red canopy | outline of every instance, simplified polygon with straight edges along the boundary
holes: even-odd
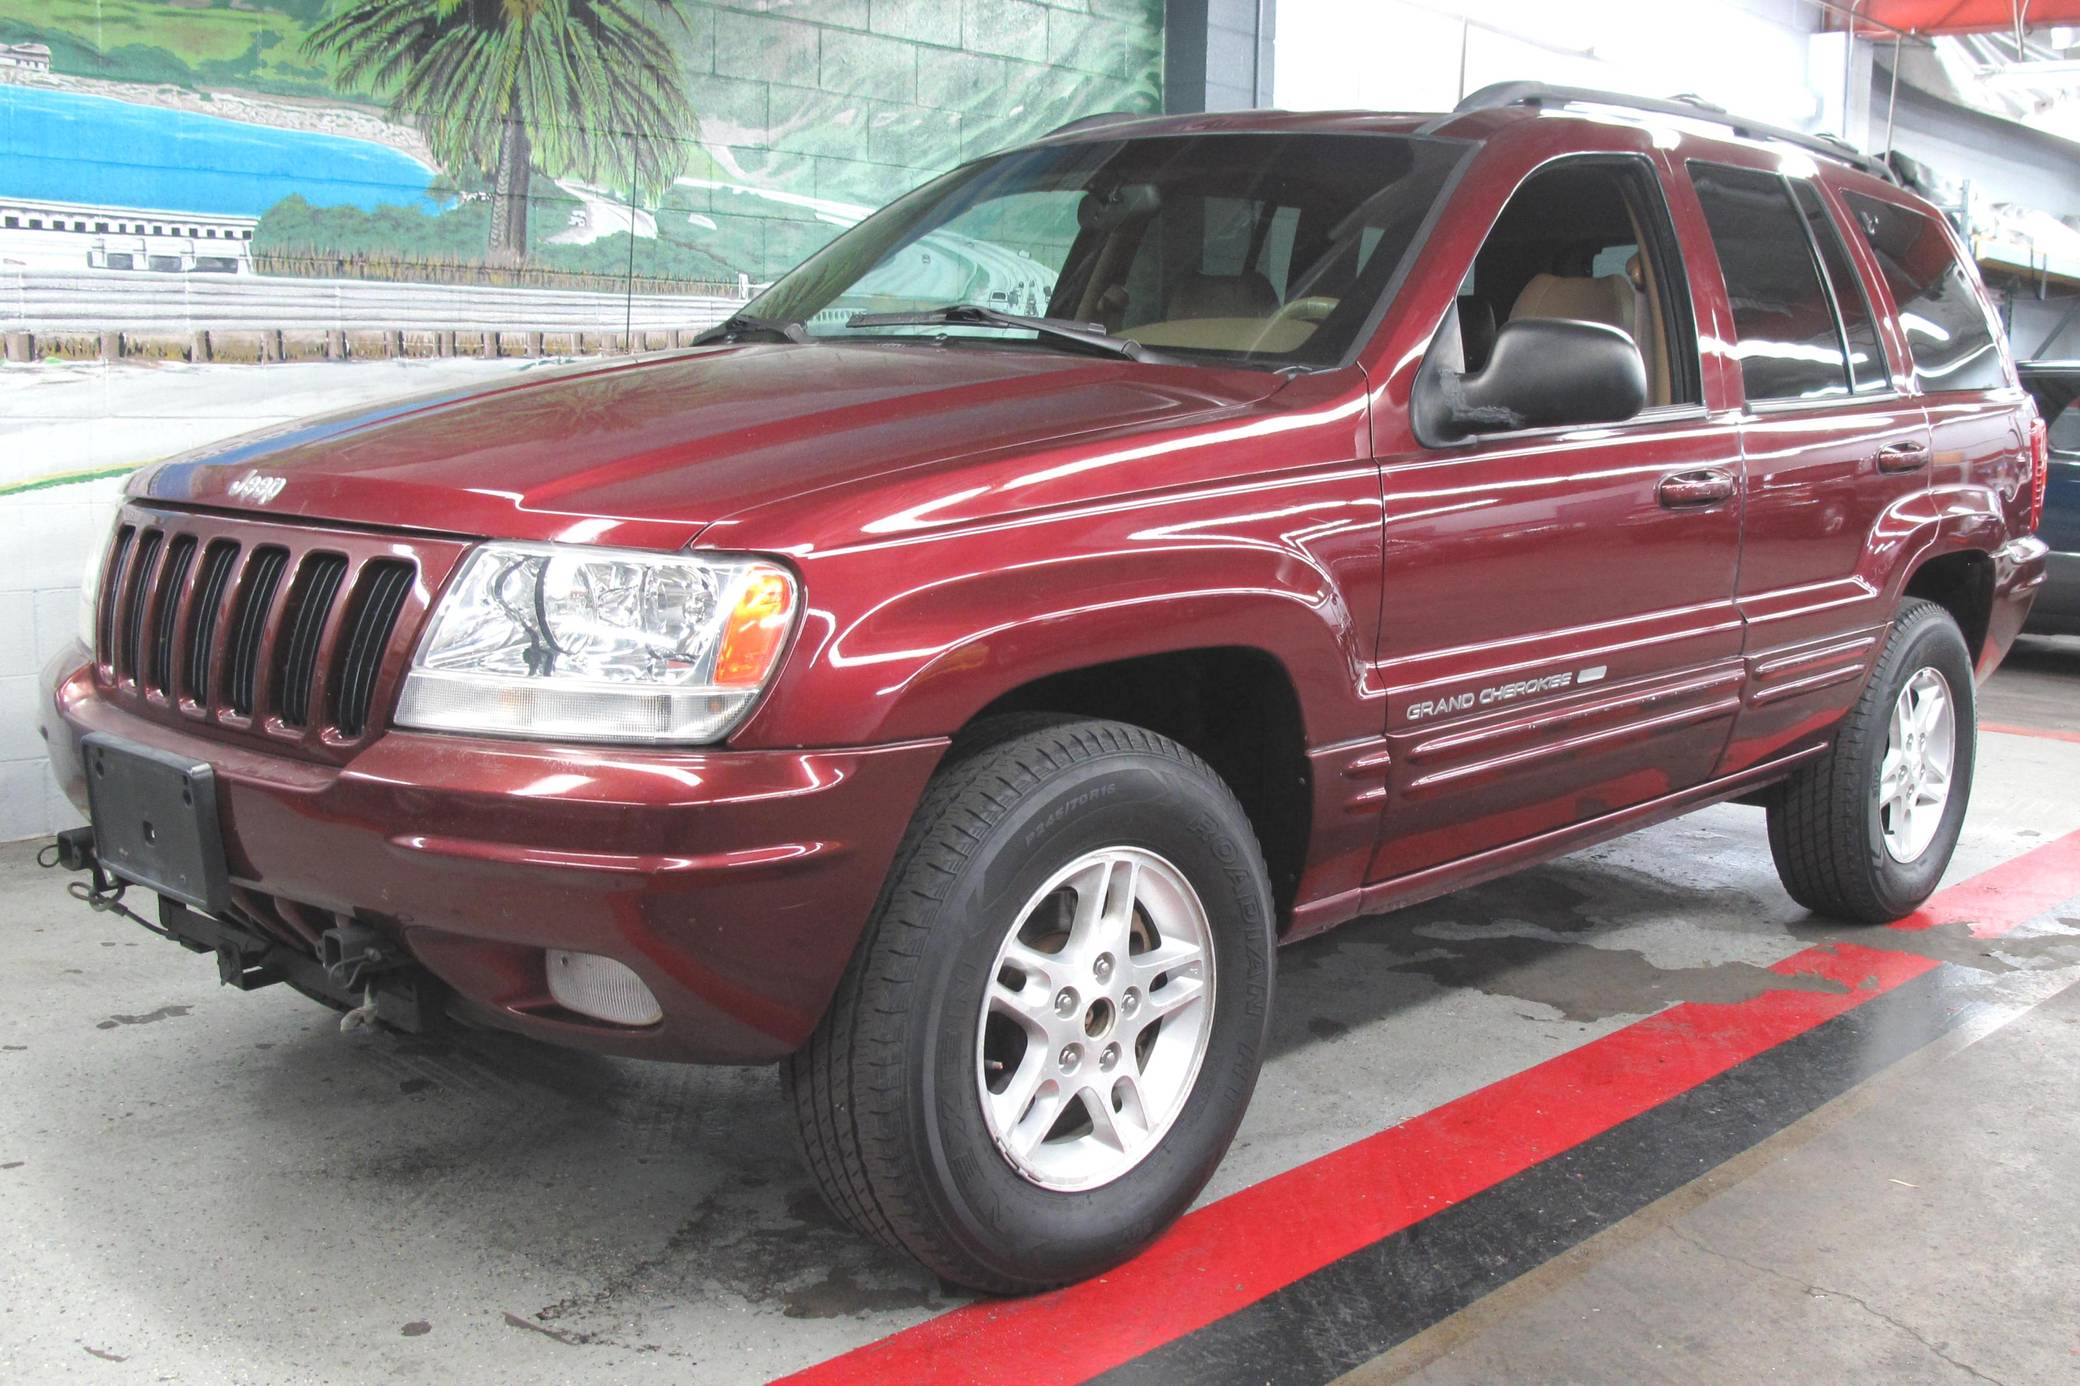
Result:
[[[1857,33],[1870,37],[1881,37],[1889,30],[1903,30],[1923,35],[1993,32],[2013,32],[2019,19],[2030,28],[2060,24],[2080,24],[2080,0],[1862,0],[1840,0],[1838,15],[1845,27],[1851,21],[1839,11],[1854,11]]]

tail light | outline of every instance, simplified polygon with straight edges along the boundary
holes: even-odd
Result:
[[[2041,417],[2032,421],[2030,427],[2030,444],[2032,475],[2031,482],[2031,502],[2028,525],[2029,532],[2035,532],[2039,527],[2044,513],[2049,475],[2049,457],[2048,424]]]

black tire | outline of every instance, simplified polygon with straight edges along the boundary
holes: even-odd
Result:
[[[826,1014],[808,1045],[783,1065],[783,1086],[796,1114],[806,1162],[825,1200],[846,1223],[909,1255],[948,1281],[990,1293],[1027,1293],[1088,1277],[1131,1257],[1181,1215],[1211,1175],[1234,1137],[1259,1071],[1273,996],[1273,906],[1261,852],[1243,809],[1206,763],[1168,738],[1122,723],[1025,717],[1006,719],[956,743],[913,818],[871,922]],[[1116,844],[1161,854],[1191,881],[1211,926],[1214,956],[1213,1008],[1207,1050],[1173,1125],[1146,1157],[1108,1184],[1068,1194],[1028,1182],[993,1145],[976,1090],[975,1029],[996,956],[1018,911],[1051,874],[1083,852]]]
[[[1780,880],[1795,901],[1816,913],[1860,923],[1883,924],[1908,916],[1934,892],[1954,853],[1970,796],[1976,752],[1975,688],[1970,654],[1954,618],[1939,605],[1918,599],[1905,600],[1863,693],[1846,716],[1830,753],[1800,770],[1775,796],[1768,806],[1768,837]],[[1910,862],[1897,861],[1885,845],[1877,789],[1893,706],[1909,679],[1926,667],[1942,675],[1953,701],[1955,742],[1951,788],[1934,837],[1920,855]]]

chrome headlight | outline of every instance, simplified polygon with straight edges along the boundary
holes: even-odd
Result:
[[[798,603],[795,579],[776,562],[748,556],[672,554],[545,544],[487,543],[470,553],[434,613],[404,681],[395,723],[422,729],[596,741],[703,744],[724,738],[748,710],[779,661]]]

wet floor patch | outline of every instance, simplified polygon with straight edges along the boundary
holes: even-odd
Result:
[[[1850,988],[1831,979],[1805,974],[1787,975],[1741,960],[1678,968],[1658,965],[1640,950],[1578,943],[1545,932],[1502,932],[1463,928],[1443,937],[1443,929],[1417,929],[1416,938],[1427,945],[1414,955],[1384,964],[1393,970],[1425,976],[1442,987],[1470,989],[1548,1007],[1565,1020],[1587,1022],[1651,1013],[1679,1003],[1727,1004],[1750,1000],[1767,992],[1789,990],[1842,994]]]
[[[1755,940],[1780,940],[1784,957],[1807,947],[1848,945],[1904,952],[1989,973],[2065,966],[2080,961],[2080,921],[2060,920],[1991,940],[1973,938],[1967,923],[1913,932],[1798,915],[1794,906],[1758,895],[1774,882],[1752,888],[1680,881],[1586,853],[1385,916],[1359,921],[1281,952],[1282,1005],[1302,1014],[1280,1016],[1280,1042],[1330,1041],[1416,1001],[1387,978],[1418,977],[1447,992],[1470,991],[1546,1008],[1548,1013],[1524,1018],[1590,1023],[1649,1014],[1680,1003],[1730,1004],[1773,991],[1844,992],[1846,985],[1824,977],[1782,973],[1741,958],[1669,966],[1622,942],[1629,927],[1682,919],[1700,939],[1724,939],[1726,950],[1754,952]],[[1728,835],[1697,827],[1690,832],[1701,855],[1737,844]]]
[[[703,1198],[657,1251],[609,1261],[587,1274],[583,1288],[528,1315],[528,1325],[584,1342],[614,1342],[627,1349],[656,1334],[652,1320],[672,1316],[683,1297],[726,1298],[756,1307],[775,1308],[787,1319],[828,1319],[941,1307],[950,1303],[935,1276],[852,1232],[829,1213],[815,1193],[791,1174],[783,1183],[744,1178]]]
[[[184,1017],[191,1013],[192,1007],[187,1005],[166,1005],[147,1013],[133,1015],[119,1014],[113,1015],[97,1023],[96,1029],[108,1030],[120,1027],[148,1024],[166,1019]]]
[[[2055,923],[2013,931],[1993,940],[1974,937],[1967,921],[1920,930],[1907,930],[1846,924],[1813,916],[1788,926],[1788,935],[1804,946],[1847,944],[1907,953],[1983,972],[1996,973],[2057,968],[2080,962],[2080,920],[2061,918]]]

